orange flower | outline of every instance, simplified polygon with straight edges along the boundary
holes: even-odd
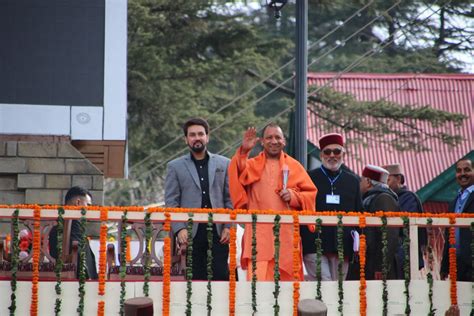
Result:
[[[106,222],[108,219],[108,208],[101,208],[100,217],[101,222],[100,233],[100,239],[99,262],[99,267],[98,280],[99,278],[98,287],[98,294],[101,296],[105,295],[105,285],[106,263],[106,249],[107,231],[107,227]]]
[[[126,261],[129,262],[131,261],[131,236],[127,235],[126,238]]]
[[[164,239],[164,255],[163,278],[163,298],[162,315],[169,316],[170,308],[170,282],[171,276],[170,278],[171,264],[171,240],[168,234]],[[168,232],[170,231],[170,215],[167,211],[165,214],[165,223],[163,229]]]
[[[97,315],[100,316],[104,316],[105,314],[105,302],[103,301],[99,301],[98,304],[98,310]]]
[[[359,289],[360,305],[360,315],[365,316],[367,309],[366,286],[365,272],[366,256],[366,237],[363,232],[360,236],[359,254],[360,268],[360,285]],[[364,214],[359,217],[359,224],[360,228],[366,228],[366,219]]]
[[[33,240],[33,244],[32,251],[33,249],[32,278],[32,290],[30,310],[30,315],[34,316],[38,315],[38,292],[39,270],[40,243],[41,241],[40,231],[41,209],[38,205],[34,209],[34,225]]]
[[[449,229],[449,242],[450,246],[449,251],[449,267],[450,289],[450,293],[451,305],[457,305],[457,285],[456,281],[457,277],[457,268],[456,247],[455,228],[451,226]],[[449,216],[451,225],[455,224],[456,220],[455,216]]]
[[[293,315],[296,316],[298,315],[298,306],[300,294],[299,291],[300,285],[298,281],[300,280],[301,258],[300,247],[299,216],[297,211],[292,211],[293,219],[293,275],[294,279],[293,288]]]
[[[229,269],[229,315],[235,315],[235,306],[236,272],[236,227],[232,226],[230,229],[229,257],[230,258]]]

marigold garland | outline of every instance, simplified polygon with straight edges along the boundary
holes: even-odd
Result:
[[[130,262],[132,258],[131,257],[131,237],[132,236],[128,235],[124,238],[126,238],[126,255],[125,253],[126,262]]]
[[[163,296],[162,315],[169,316],[170,310],[170,284],[171,274],[170,276],[171,268],[171,239],[168,233],[164,240],[164,256],[163,279]],[[163,230],[169,233],[171,228],[170,213],[166,212],[165,215],[165,223],[163,227]]]
[[[100,316],[104,316],[105,314],[105,301],[102,301],[102,300],[98,302],[98,311],[97,315]]]
[[[409,303],[410,295],[409,289],[410,283],[410,248],[409,225],[409,218],[405,216],[402,217],[403,223],[403,246],[402,244],[404,255],[404,263],[403,267],[405,291],[404,290],[406,304],[405,309],[405,315],[411,315],[411,308]]]
[[[78,291],[79,293],[79,302],[78,306],[76,310],[78,314],[82,316],[84,312],[85,287],[86,273],[86,264],[85,253],[86,237],[85,233],[86,219],[86,209],[82,207],[81,212],[81,217],[79,222],[80,228],[80,236],[78,253],[79,259],[78,267],[79,283]]]
[[[236,226],[233,224],[230,228],[229,254],[229,316],[235,316],[235,306],[236,284]],[[232,212],[230,217],[231,221],[236,221],[236,213]]]
[[[316,294],[316,299],[318,300],[322,300],[322,296],[321,287],[322,278],[321,261],[323,252],[322,245],[322,241],[321,237],[322,233],[322,219],[318,218],[316,220],[316,231],[317,235],[315,240],[316,252],[316,277],[317,281]]]
[[[274,221],[273,231],[274,235],[274,260],[275,264],[274,271],[274,280],[275,288],[273,293],[274,295],[275,301],[273,306],[274,310],[274,316],[279,315],[280,305],[279,307],[278,299],[280,291],[280,287],[279,283],[280,277],[279,267],[280,243],[280,219],[281,219],[280,215],[276,215]]]
[[[192,296],[192,285],[193,273],[192,268],[193,264],[193,260],[192,256],[193,252],[193,239],[192,235],[193,223],[193,219],[194,213],[188,213],[187,230],[187,245],[186,252],[187,250],[186,259],[186,279],[187,283],[186,296],[186,308],[185,315],[190,316],[192,313],[192,304],[191,300]]]
[[[344,260],[343,237],[343,231],[344,229],[342,219],[342,213],[337,215],[338,220],[337,225],[337,241],[338,263],[338,298],[339,296],[338,305],[338,310],[341,315],[343,314],[343,302],[344,298],[343,283],[343,266]]]
[[[366,219],[364,214],[359,217],[359,226],[361,229],[359,249],[360,276],[359,296],[360,300],[359,304],[360,306],[360,315],[365,316],[367,311],[367,306],[366,287],[367,287],[365,275],[366,257],[366,236],[364,230],[366,226]]]
[[[457,276],[457,265],[456,250],[455,227],[451,226],[449,229],[449,265],[450,287],[450,293],[451,305],[457,305],[457,282],[456,284]],[[450,224],[453,225],[456,221],[456,217],[450,215]]]
[[[145,254],[144,273],[144,277],[143,292],[146,298],[147,297],[149,296],[149,282],[151,274],[150,275],[151,255],[150,246],[152,230],[151,223],[151,213],[147,212],[146,213],[144,217],[145,227]]]
[[[252,278],[251,282],[252,304],[252,309],[253,313],[257,313],[257,297],[256,288],[257,276],[256,272],[257,268],[256,262],[257,254],[257,236],[256,232],[257,220],[257,214],[253,213],[252,216],[252,252],[251,256],[252,264]]]
[[[55,267],[56,282],[55,289],[56,296],[55,305],[55,315],[57,316],[60,314],[62,301],[61,298],[61,281],[62,283],[61,275],[63,266],[62,253],[63,233],[64,223],[64,219],[63,217],[64,213],[64,209],[61,207],[58,208],[57,229],[57,237],[56,252],[58,256],[56,260]]]
[[[106,223],[108,219],[108,208],[101,208],[100,217],[101,222],[100,233],[100,239],[99,262],[98,285],[98,295],[103,297],[105,295],[106,261],[106,249],[107,231],[107,227]],[[98,302],[98,315],[102,315],[101,314],[105,308],[105,302],[102,301]],[[104,306],[102,310],[100,305],[103,302]]]
[[[12,269],[11,267],[12,278],[10,283],[11,289],[11,305],[9,306],[10,316],[14,316],[16,309],[16,299],[17,277],[17,273],[19,265],[19,210],[15,209],[13,213],[12,222],[12,230],[13,238],[12,236],[11,257],[11,261]]]
[[[412,218],[448,218],[452,217],[457,218],[472,218],[472,213],[419,213],[397,212],[388,212],[378,211],[374,213],[363,212],[363,215],[367,217],[380,217],[384,216],[392,218],[406,216]],[[243,214],[247,215],[253,213],[260,215],[292,215],[293,211],[289,210],[276,211],[274,210],[257,210],[239,209],[233,210],[221,208],[217,208],[212,210],[214,214],[230,214],[230,212],[234,211],[238,214]],[[151,213],[162,213],[166,212],[181,213],[187,213],[191,211],[194,213],[208,213],[210,209],[204,208],[173,208],[151,207],[146,210]],[[145,207],[129,206],[125,207],[113,206],[102,207],[96,206],[89,206],[85,209],[99,211],[103,208],[107,208],[110,211],[122,212],[127,209],[130,212],[143,212]],[[299,211],[299,215],[308,216],[336,216],[341,212],[335,211],[317,211],[304,210]],[[0,208],[11,209],[31,209],[37,206],[36,204],[15,204],[13,205],[0,205]],[[49,210],[53,209],[55,210],[61,205],[42,205],[41,209]],[[359,217],[360,212],[344,212],[345,216],[355,217]],[[64,206],[64,210],[81,210],[82,207],[78,206]]]
[[[40,237],[40,229],[41,211],[41,207],[35,207],[34,212],[34,220],[33,243],[33,248],[32,246],[33,253],[32,276],[32,290],[30,310],[30,315],[34,316],[38,316],[38,292],[39,270],[40,243],[41,242]]]
[[[293,275],[294,279],[293,286],[293,315],[296,316],[298,315],[298,306],[300,294],[299,290],[300,288],[299,279],[300,281],[300,261],[301,263],[300,256],[301,256],[300,249],[300,244],[299,217],[297,212],[294,212],[293,215]]]

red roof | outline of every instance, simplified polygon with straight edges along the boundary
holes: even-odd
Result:
[[[433,108],[455,113],[462,113],[467,117],[462,126],[457,128],[449,127],[442,131],[461,135],[466,139],[461,144],[455,147],[448,146],[437,140],[430,139],[423,143],[432,150],[427,152],[398,151],[387,145],[372,143],[368,140],[366,145],[358,144],[348,144],[345,164],[356,173],[360,174],[365,164],[383,165],[397,162],[402,164],[409,189],[417,191],[435,178],[459,159],[474,149],[474,75],[470,74],[383,74],[349,73],[343,75],[328,86],[338,91],[352,93],[359,101],[374,101],[383,99],[404,105],[423,106],[429,105]],[[318,140],[321,135],[328,132],[342,132],[335,128],[331,130],[323,130],[319,119],[314,113],[308,112],[308,138],[313,144],[318,145]],[[337,73],[309,73],[308,78],[308,84],[322,86],[335,77]],[[433,128],[423,123],[418,126],[429,132],[436,132]],[[346,139],[354,138],[355,134],[350,132],[345,135]],[[308,87],[310,92],[315,88]]]

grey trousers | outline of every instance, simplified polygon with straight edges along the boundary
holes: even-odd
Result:
[[[338,280],[338,257],[337,253],[327,253],[321,257],[321,277],[322,281],[334,281]],[[311,281],[316,281],[316,253],[311,253],[305,255],[303,259],[304,263],[306,269],[308,274],[307,279]],[[348,258],[345,258],[343,264],[343,279],[345,280],[348,272],[349,262]]]

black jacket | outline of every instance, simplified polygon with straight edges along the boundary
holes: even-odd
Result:
[[[85,249],[86,269],[86,278],[91,279],[98,279],[95,256],[90,247],[88,239],[86,239]],[[50,253],[52,257],[56,259],[58,258],[57,249],[57,226],[54,226],[51,230],[49,236]],[[80,224],[78,220],[72,220],[71,227],[70,243],[69,248],[71,249],[73,241],[80,241],[81,237]],[[79,270],[77,269],[76,277],[80,277],[78,275]],[[78,257],[77,268],[79,264],[79,255]]]
[[[376,272],[382,272],[382,265],[383,261],[382,252],[382,235],[380,227],[369,227],[365,229],[367,247],[366,254],[366,280],[372,280],[376,279]],[[372,188],[363,195],[363,206],[365,211],[372,213],[379,211],[398,212],[399,208],[397,195],[387,187],[377,186]],[[398,247],[399,228],[387,228],[388,255],[388,279],[397,279],[397,266],[395,258]]]
[[[356,176],[348,171],[341,169],[341,174],[334,184],[333,193],[340,196],[340,204],[326,204],[326,195],[331,193],[331,185],[326,175],[322,172],[321,167],[310,171],[309,174],[318,191],[316,198],[316,211],[345,211],[360,212],[362,209],[362,205],[359,180]],[[337,253],[337,231],[336,227],[323,226],[321,238],[322,242],[323,253]],[[303,250],[303,254],[314,253],[316,252],[315,242],[316,234],[310,232],[306,225],[302,225],[300,232],[302,240]],[[353,242],[350,234],[351,228],[345,226],[343,241],[345,256],[353,256]],[[328,175],[333,179],[339,173],[325,170]]]

